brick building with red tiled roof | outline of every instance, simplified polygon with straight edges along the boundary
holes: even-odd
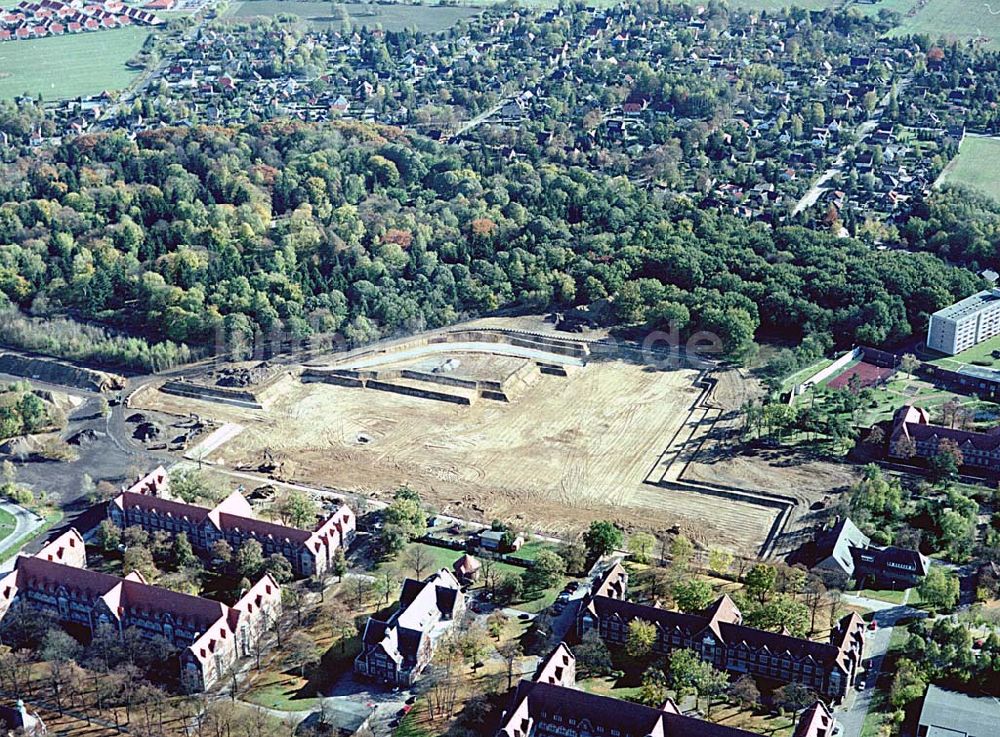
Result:
[[[231,607],[219,602],[150,585],[135,571],[124,578],[86,569],[85,541],[74,528],[47,544],[35,557],[19,556],[13,571],[0,578],[0,619],[16,606],[48,615],[65,625],[76,625],[93,634],[98,628],[107,626],[122,634],[131,628],[145,638],[162,637],[179,650],[180,681],[188,691],[199,691],[209,687],[221,677],[237,659],[251,654],[254,643],[281,613],[281,588],[267,573]]]
[[[743,626],[741,613],[729,596],[723,596],[700,615],[677,612],[626,601],[628,574],[620,565],[616,565],[596,581],[591,591],[581,604],[576,624],[576,635],[581,638],[588,630],[595,629],[606,643],[618,645],[626,644],[630,622],[640,618],[656,627],[656,639],[652,648],[655,653],[665,656],[678,647],[690,649],[717,668],[737,675],[745,673],[777,683],[799,683],[835,703],[844,698],[861,662],[864,640],[864,622],[855,614],[846,615],[834,629],[828,642],[818,642]]]
[[[356,519],[352,510],[343,504],[310,531],[257,519],[249,503],[236,491],[211,509],[169,499],[169,478],[162,466],[144,477],[109,503],[107,516],[121,528],[137,525],[151,533],[162,531],[174,536],[181,532],[186,533],[193,547],[207,555],[216,542],[224,539],[235,551],[245,540],[254,539],[261,544],[265,556],[280,554],[288,560],[295,575],[301,577],[325,574],[331,567],[337,548],[348,548],[355,535]]]
[[[962,453],[962,465],[994,471],[1000,470],[1000,427],[995,427],[986,432],[979,432],[932,424],[926,409],[906,404],[895,412],[888,453],[891,457],[908,459],[913,456],[928,459],[938,454],[942,440],[952,441]]]
[[[714,723],[682,714],[672,700],[667,699],[658,707],[642,705],[588,692],[575,688],[575,657],[565,643],[561,644],[540,663],[532,679],[524,679],[519,683],[509,699],[508,708],[503,712],[497,737],[671,737],[757,737],[758,733]],[[824,705],[818,702],[802,713],[793,737],[832,737],[834,719]]]

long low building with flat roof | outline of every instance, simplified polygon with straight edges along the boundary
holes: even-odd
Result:
[[[918,722],[917,737],[994,737],[1000,733],[1000,700],[994,697],[984,696],[973,696],[932,685],[928,685]]]
[[[930,318],[926,342],[928,348],[953,356],[1000,333],[1000,288],[992,288],[981,291],[950,306],[937,311]]]

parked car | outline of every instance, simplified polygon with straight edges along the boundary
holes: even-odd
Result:
[[[877,631],[878,627],[878,622],[874,619],[869,623],[868,628],[871,631]]]
[[[566,586],[566,591],[572,593],[578,590],[581,584],[577,581],[570,581]]]
[[[857,677],[856,683],[856,687],[857,691],[861,692],[865,690],[867,685],[865,676],[864,675]]]

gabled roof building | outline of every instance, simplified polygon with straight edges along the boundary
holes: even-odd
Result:
[[[871,540],[847,517],[819,536],[816,543],[817,547],[818,562],[815,567],[824,570],[842,574],[847,579],[854,579],[859,589],[869,584],[877,588],[907,588],[917,584],[926,574],[930,564],[928,558],[917,551],[891,546],[880,547],[871,544]]]
[[[356,673],[381,682],[402,686],[412,685],[430,661],[433,653],[435,637],[441,633],[440,623],[453,623],[460,619],[465,610],[465,596],[457,579],[448,569],[442,568],[423,582],[408,578],[403,582],[398,609],[387,621],[369,618],[363,635],[362,651],[355,659],[354,669]]]
[[[108,516],[119,527],[139,526],[151,533],[162,531],[174,536],[181,532],[186,533],[193,547],[206,555],[218,540],[224,540],[236,550],[245,540],[256,539],[261,545],[265,555],[280,554],[288,560],[295,575],[301,577],[324,574],[330,567],[337,548],[348,548],[355,535],[356,521],[353,511],[344,504],[310,531],[258,519],[242,494],[234,492],[212,509],[169,499],[169,479],[165,470],[159,467],[108,503]]]
[[[951,440],[962,453],[962,465],[994,471],[1000,470],[1000,427],[996,427],[985,433],[948,427],[930,423],[929,415],[925,409],[906,404],[896,411],[889,443],[889,456],[896,458],[908,458],[914,456],[927,459],[937,455],[942,441]]]
[[[521,680],[509,699],[508,708],[503,712],[497,737],[660,737],[754,737],[755,733],[714,723],[682,714],[669,698],[658,708],[589,693],[575,688],[575,658],[564,642],[539,664],[533,678]],[[832,737],[834,720],[825,707],[818,702],[803,713],[794,737]]]
[[[173,591],[148,584],[137,571],[123,578],[85,569],[84,540],[74,528],[47,544],[35,557],[19,556],[13,571],[0,578],[0,619],[16,608],[47,614],[65,625],[78,625],[92,634],[100,627],[108,626],[120,633],[132,628],[146,638],[162,637],[179,651],[181,682],[188,691],[199,691],[209,687],[240,657],[251,654],[252,645],[281,612],[281,588],[267,573],[231,607],[216,601]]]
[[[729,596],[723,596],[700,615],[675,612],[627,601],[624,597],[627,590],[627,572],[617,564],[595,582],[590,593],[583,601],[576,621],[576,635],[581,638],[588,630],[595,629],[606,643],[618,645],[626,644],[630,622],[639,619],[652,623],[658,632],[652,651],[665,656],[676,648],[689,648],[718,669],[738,675],[745,673],[779,683],[800,683],[830,701],[839,702],[846,694],[861,661],[864,638],[864,622],[855,614],[846,615],[833,631],[829,642],[824,643],[743,626],[741,613]]]

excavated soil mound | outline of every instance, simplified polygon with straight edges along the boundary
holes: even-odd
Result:
[[[5,353],[0,355],[0,373],[32,379],[46,383],[75,387],[81,389],[96,391],[114,390],[124,388],[125,378],[114,374],[78,367],[53,359],[30,357],[15,354]]]

